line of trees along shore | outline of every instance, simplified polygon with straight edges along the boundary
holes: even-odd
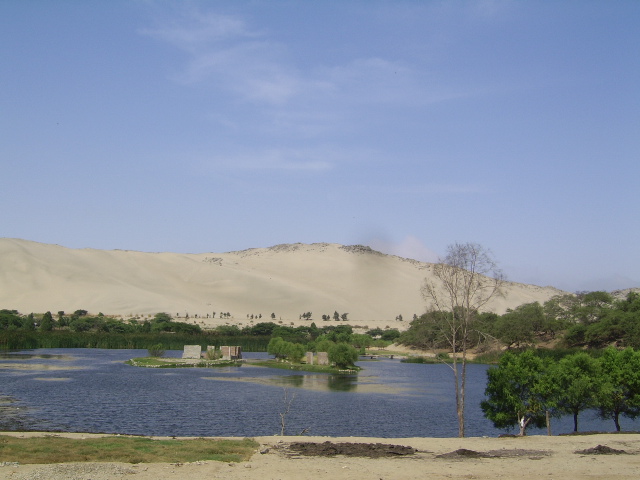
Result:
[[[57,320],[49,311],[42,315],[21,315],[18,311],[3,309],[0,313],[0,349],[41,348],[118,348],[147,349],[158,344],[168,350],[181,350],[185,344],[200,344],[204,350],[207,346],[240,345],[244,351],[265,352],[272,338],[280,338],[288,342],[299,344],[315,352],[315,340],[324,339],[336,343],[345,343],[359,349],[369,347],[385,347],[401,334],[397,329],[373,329],[364,334],[354,333],[351,325],[325,325],[318,327],[314,324],[297,327],[282,326],[273,322],[263,322],[241,328],[235,325],[223,325],[210,330],[204,330],[197,325],[174,321],[167,313],[158,313],[153,318],[125,321],[101,315],[91,316],[84,310],[79,310],[68,316],[59,311]]]
[[[524,304],[501,315],[487,312],[474,312],[473,327],[468,333],[467,339],[473,348],[481,351],[497,346],[518,350],[550,342],[561,348],[584,348],[597,349],[612,346],[640,348],[640,293],[630,291],[624,299],[619,299],[607,292],[597,291],[555,296],[542,304],[536,302]],[[447,321],[453,317],[450,310],[444,313],[432,310],[412,321],[409,327],[399,338],[399,343],[424,349],[434,349],[450,348],[450,341],[444,334],[447,330]],[[456,342],[461,343],[463,338],[458,338]]]
[[[542,426],[546,421],[546,414],[555,415],[570,414],[574,416],[574,429],[578,430],[578,414],[584,410],[594,409],[604,418],[612,418],[618,431],[620,416],[635,418],[640,415],[640,360],[635,349],[640,348],[640,294],[632,291],[623,300],[608,293],[599,291],[555,296],[543,304],[536,302],[522,305],[501,315],[484,312],[466,306],[454,305],[452,309],[435,308],[411,322],[409,328],[398,337],[397,343],[437,352],[452,351],[462,358],[463,371],[454,378],[455,385],[460,389],[458,411],[460,418],[460,436],[464,436],[464,404],[465,354],[471,351],[490,362],[499,361],[499,365],[488,373],[487,399],[483,404],[485,415],[499,428],[520,425],[522,435],[528,425]],[[526,351],[536,348],[536,354]],[[553,349],[540,348],[542,344]]]
[[[540,356],[537,351],[529,350],[518,354],[509,352],[502,355],[498,364],[487,371],[486,399],[480,404],[486,418],[492,421],[496,428],[520,427],[520,435],[524,435],[528,426],[545,427],[548,413],[552,416],[572,415],[574,420],[574,432],[578,432],[579,413],[593,409],[601,418],[613,420],[617,432],[621,431],[620,416],[633,419],[640,416],[640,352],[630,348],[622,350],[610,347],[600,352],[601,356],[595,357],[583,352],[568,355],[558,361]]]

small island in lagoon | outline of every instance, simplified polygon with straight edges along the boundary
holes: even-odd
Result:
[[[168,358],[163,356],[165,352],[159,344],[148,349],[149,356],[133,358],[124,363],[135,367],[154,368],[204,368],[239,367],[244,364],[290,370],[337,374],[351,374],[356,373],[361,369],[354,364],[358,357],[355,349],[338,351],[338,363],[336,363],[336,354],[332,355],[334,361],[330,362],[328,352],[306,352],[302,362],[302,357],[296,359],[296,355],[275,354],[275,359],[243,359],[241,346],[222,346],[218,349],[210,345],[203,353],[198,345],[185,345],[183,353],[181,358]],[[276,343],[283,352],[287,349],[287,343],[278,337]]]

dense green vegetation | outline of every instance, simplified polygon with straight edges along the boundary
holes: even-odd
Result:
[[[546,423],[546,413],[556,416],[568,414],[574,417],[574,431],[578,432],[578,415],[585,410],[595,410],[602,419],[613,419],[616,431],[621,431],[620,417],[637,418],[640,414],[640,352],[630,348],[621,350],[609,346],[597,359],[583,351],[563,357],[559,362],[552,361],[551,357],[539,356],[534,349],[517,354],[509,352],[502,355],[498,364],[487,371],[488,380],[485,394],[487,398],[481,404],[485,416],[492,421],[497,428],[506,428],[519,425],[522,436],[528,425],[543,427]]]
[[[251,327],[244,329],[220,327],[214,330],[202,330],[198,325],[175,322],[167,313],[159,313],[151,318],[137,318],[126,321],[102,315],[90,316],[83,310],[79,310],[68,316],[59,311],[56,319],[48,312],[39,316],[34,314],[22,315],[16,310],[0,310],[0,349],[39,348],[116,348],[174,350],[183,348],[185,344],[199,344],[205,350],[207,346],[240,345],[245,351],[265,351],[271,336]]]
[[[510,349],[521,349],[537,345],[542,342],[551,342],[560,347],[600,348],[611,345],[640,348],[640,293],[630,292],[624,300],[616,299],[608,292],[585,292],[572,295],[568,294],[554,297],[543,304],[536,302],[522,305],[501,315],[490,313],[475,313],[474,329],[468,333],[468,339],[471,345],[486,346],[499,342],[500,346],[505,346]],[[398,342],[403,344],[425,349],[450,348],[448,339],[444,334],[446,330],[446,319],[441,312],[429,312],[411,322],[409,329],[400,335]],[[451,311],[447,315],[452,316]]]
[[[353,369],[358,358],[358,351],[353,345],[363,349],[372,344],[373,340],[369,335],[353,334],[351,326],[343,326],[333,328],[315,337],[310,337],[308,343],[301,343],[288,341],[278,336],[272,337],[267,349],[268,353],[274,355],[277,360],[284,360],[294,364],[301,363],[303,357],[307,351],[316,352],[328,352],[328,360],[339,369]]]
[[[204,351],[208,346],[239,345],[245,351],[267,351],[281,361],[299,364],[307,351],[325,351],[329,353],[329,359],[337,368],[352,369],[359,353],[370,347],[384,348],[401,334],[395,329],[376,329],[363,334],[354,333],[350,325],[328,325],[318,328],[315,323],[297,327],[284,326],[271,322],[263,322],[242,328],[235,325],[225,325],[206,331],[197,325],[175,322],[167,313],[158,313],[154,317],[134,319],[127,321],[102,315],[91,316],[84,310],[79,310],[68,316],[59,311],[56,319],[49,311],[42,315],[22,315],[14,310],[0,310],[0,349],[39,348],[114,348],[147,349],[151,357],[157,357],[165,350],[180,350],[186,345],[200,345]]]
[[[465,346],[473,348],[480,359],[487,362],[498,362],[498,367],[488,370],[487,400],[481,403],[485,414],[498,429],[519,425],[522,435],[528,425],[544,426],[547,415],[573,415],[574,429],[578,431],[578,414],[585,410],[594,409],[604,418],[612,418],[619,432],[619,416],[640,417],[640,356],[632,349],[640,347],[640,294],[632,292],[623,299],[617,299],[607,292],[584,292],[553,297],[542,305],[537,302],[522,305],[501,315],[473,311],[470,317],[456,307],[453,311],[433,310],[412,321],[408,330],[400,335],[398,343],[439,352],[464,351]],[[520,355],[513,354],[537,346],[535,353],[528,351]],[[539,348],[541,344],[553,348]],[[472,328],[459,328],[464,324]],[[506,346],[507,354],[501,355]]]

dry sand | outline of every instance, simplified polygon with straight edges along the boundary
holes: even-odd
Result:
[[[322,323],[322,315],[348,313],[349,323],[355,326],[405,328],[414,315],[423,314],[427,306],[420,292],[421,285],[431,274],[431,264],[380,253],[364,247],[321,243],[284,245],[226,253],[182,254],[176,253],[148,253],[118,250],[73,249],[23,240],[0,238],[0,308],[18,309],[21,313],[69,312],[82,308],[94,314],[101,312],[107,315],[151,315],[161,311],[184,318],[188,312],[191,321],[208,327],[223,324],[250,325],[250,315],[263,317],[252,322],[271,321],[271,314],[275,313],[275,321],[288,325],[310,323],[299,318],[302,313],[312,312],[316,324]],[[508,283],[505,296],[489,305],[489,309],[499,313],[527,302],[543,302],[562,291],[550,287]],[[231,319],[219,319],[219,312],[231,312]],[[213,311],[217,314],[215,319],[207,318]],[[395,321],[402,314],[403,322]]]
[[[202,480],[221,479],[231,480],[312,479],[481,479],[511,478],[526,479],[636,479],[640,477],[640,435],[626,434],[600,434],[580,436],[529,436],[521,438],[401,438],[397,439],[377,438],[277,437],[259,437],[255,439],[262,445],[249,461],[236,464],[216,462],[199,462],[187,464],[99,464],[11,465],[0,467],[0,478],[13,480],[54,479],[102,480],[131,478],[137,480],[176,479]],[[349,457],[345,456],[325,457],[303,456],[290,451],[286,445],[298,441],[313,442],[326,442],[380,443],[410,446],[419,450],[413,455],[379,458]],[[577,453],[600,445],[627,452],[615,455]],[[456,455],[440,457],[460,449],[465,449],[487,455],[482,457]]]

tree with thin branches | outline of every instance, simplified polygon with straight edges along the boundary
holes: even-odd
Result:
[[[440,332],[451,350],[450,366],[453,372],[455,388],[456,411],[458,420],[458,436],[465,437],[465,397],[468,351],[472,346],[473,338],[477,337],[474,327],[474,322],[479,311],[485,307],[492,298],[503,295],[503,289],[505,278],[489,250],[476,243],[456,243],[448,246],[446,256],[437,263],[432,266],[432,279],[427,278],[422,287],[421,292],[429,307],[439,318]]]

